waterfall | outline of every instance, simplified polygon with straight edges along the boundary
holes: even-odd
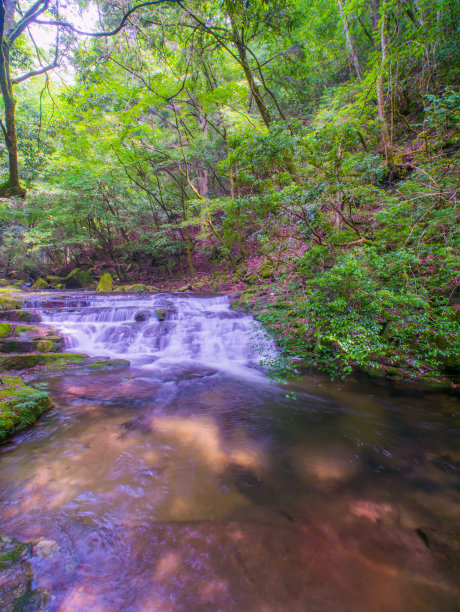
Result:
[[[85,353],[92,356],[101,355],[129,359],[133,365],[150,366],[161,361],[176,362],[193,361],[220,369],[259,364],[272,359],[276,353],[275,346],[264,330],[251,316],[231,309],[229,296],[193,296],[186,294],[124,295],[71,294],[47,298],[42,303],[34,302],[31,306],[40,310],[43,322],[53,325],[65,338],[65,349]]]

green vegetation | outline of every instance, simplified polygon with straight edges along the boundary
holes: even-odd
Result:
[[[39,50],[40,66],[23,17],[7,20],[3,35],[7,70],[12,75],[17,107],[11,106],[12,92],[2,85],[6,132],[3,163],[4,193],[28,197],[0,201],[0,272],[6,277],[71,288],[91,287],[112,275],[120,290],[147,292],[152,284],[181,289],[243,291],[240,303],[254,310],[289,355],[342,377],[355,368],[396,379],[415,378],[424,384],[449,385],[458,378],[460,366],[458,282],[458,205],[460,102],[460,14],[458,0],[300,0],[161,3],[154,6],[134,5],[130,16],[103,0],[97,0],[99,23],[94,27],[110,36],[82,36],[65,20],[57,48]],[[57,16],[55,3],[38,2],[27,19],[33,22],[43,7],[51,23]],[[57,62],[70,67],[64,81],[52,73]],[[2,305],[11,312],[21,306],[11,303]]]
[[[15,431],[31,424],[45,411],[51,408],[52,404],[47,394],[24,384],[18,376],[2,375],[0,389],[0,441]]]
[[[112,289],[112,278],[110,274],[106,273],[101,276],[97,286],[97,291],[100,292],[110,292]]]

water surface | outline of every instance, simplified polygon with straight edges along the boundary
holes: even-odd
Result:
[[[288,387],[271,384],[256,367],[261,353],[272,354],[273,348],[247,316],[230,311],[227,298],[196,298],[168,296],[120,297],[112,307],[104,297],[73,297],[73,303],[31,304],[47,311],[44,317],[67,332],[69,349],[129,358],[132,367],[43,378],[56,406],[33,427],[0,448],[0,531],[36,542],[33,560],[37,583],[51,592],[49,609],[63,611],[227,611],[458,611],[458,572],[448,550],[435,544],[437,535],[458,533],[460,510],[460,462],[458,404],[453,397],[402,392],[390,386],[352,379],[338,385],[312,374]],[[162,322],[153,317],[161,302],[167,317]],[[134,321],[140,310],[151,311],[146,320]]]

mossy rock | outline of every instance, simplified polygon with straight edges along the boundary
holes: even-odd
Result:
[[[17,376],[2,375],[1,379],[0,392],[0,441],[19,429],[23,428],[31,424],[45,411],[51,408],[53,404],[49,398],[47,393],[25,385],[21,379]]]
[[[30,335],[39,330],[35,327],[26,325],[18,325],[14,327],[14,335],[17,336],[21,334],[26,334]]]
[[[51,275],[47,275],[46,278],[47,283],[54,288],[60,288],[57,286],[64,287],[63,283],[64,279],[60,277]]]
[[[13,328],[11,324],[6,322],[2,322],[4,323],[0,323],[0,338],[6,338],[11,335]]]
[[[40,322],[41,320],[40,314],[35,312],[23,310],[0,310],[0,320],[4,320],[14,322]]]
[[[48,339],[40,339],[36,344],[36,350],[40,352],[41,353],[48,353],[52,352],[54,348],[53,341]]]
[[[48,283],[45,279],[41,278],[38,278],[32,286],[31,288],[34,290],[40,290],[48,288]]]
[[[265,279],[269,278],[274,275],[275,269],[273,263],[268,260],[265,260],[259,272],[260,276]]]
[[[101,277],[98,283],[97,288],[97,292],[111,292],[113,283],[112,277],[110,273],[106,273],[101,276]]]
[[[83,288],[89,286],[92,282],[92,278],[90,272],[83,270],[80,268],[75,268],[66,276],[63,282],[67,288],[74,289]]]
[[[143,284],[132,284],[134,285],[127,286],[124,288],[124,292],[129,293],[141,293],[146,292],[148,291],[147,287]]]
[[[64,366],[70,364],[80,364],[88,359],[87,355],[79,353],[26,353],[22,354],[18,354],[0,355],[0,370],[8,371],[11,370],[23,370],[35,367],[39,365],[45,365],[56,364],[60,366]]]
[[[32,338],[11,337],[13,338],[4,338],[0,339],[0,353],[28,353],[35,350],[35,344]]]
[[[22,302],[20,300],[7,296],[0,296],[0,310],[7,311],[20,308],[22,306]]]
[[[155,313],[157,318],[159,322],[163,322],[166,318],[166,311],[164,310],[155,310]]]
[[[0,610],[7,612],[32,610],[36,611],[45,610],[50,595],[43,589],[32,590],[33,574],[32,566],[29,560],[32,556],[32,545],[21,542],[5,535],[0,534],[0,585]]]
[[[426,375],[423,376],[418,378],[417,377],[416,382],[423,387],[428,390],[441,392],[448,391],[452,389],[452,384],[447,378],[437,377]]]

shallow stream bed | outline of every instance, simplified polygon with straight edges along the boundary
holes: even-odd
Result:
[[[258,350],[269,355],[273,349],[247,316],[231,312],[226,298],[146,297],[125,296],[109,307],[99,296],[52,307],[34,303],[46,319],[69,335],[68,349],[131,359],[132,367],[48,377],[39,381],[49,390],[56,406],[33,427],[0,447],[0,532],[35,543],[32,561],[37,585],[50,591],[49,611],[270,611],[454,612],[459,609],[460,456],[458,400],[447,395],[406,392],[370,381],[353,379],[337,384],[314,374],[285,387],[270,382],[255,366]]]

